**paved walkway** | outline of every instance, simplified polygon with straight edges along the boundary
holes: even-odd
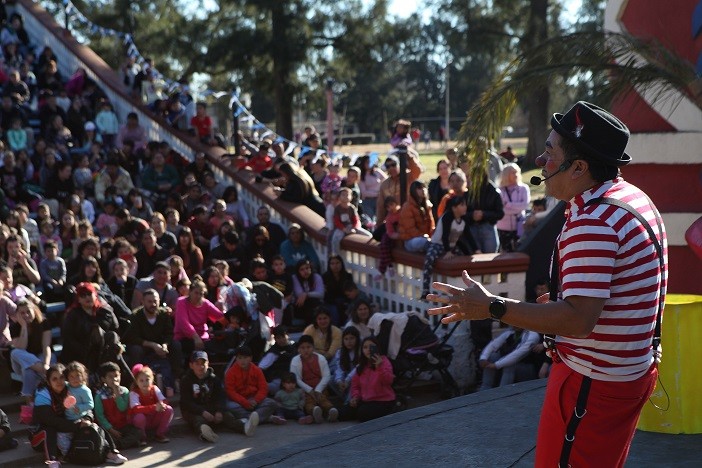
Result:
[[[546,382],[542,380],[524,383],[458,398],[392,415],[388,417],[351,427],[336,433],[278,448],[273,451],[258,454],[226,466],[363,467],[396,466],[469,467],[533,467],[536,429]],[[702,435],[673,435],[639,432],[635,436],[627,467],[698,467],[702,465],[699,449],[702,445]]]
[[[158,444],[124,452],[131,459],[126,466],[172,467],[211,466],[374,467],[392,466],[473,467],[533,467],[536,429],[546,381],[528,382],[453,399],[405,411],[364,424],[340,423],[302,426],[292,422],[284,426],[261,425],[253,437],[223,432],[217,444],[206,444],[200,441],[176,419],[170,444]],[[702,467],[702,435],[670,435],[638,431],[626,467]],[[0,453],[0,467],[41,466],[41,456],[31,450],[23,437],[21,447],[16,450]]]

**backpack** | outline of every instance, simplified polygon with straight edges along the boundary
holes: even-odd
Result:
[[[104,464],[106,460],[109,448],[108,442],[106,439],[104,430],[95,424],[89,426],[81,427],[74,433],[71,446],[67,456],[67,460],[74,464],[94,466]]]

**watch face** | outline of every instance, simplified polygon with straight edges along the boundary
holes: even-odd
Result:
[[[489,306],[489,311],[492,318],[497,320],[501,319],[506,312],[506,304],[504,300],[497,297]]]

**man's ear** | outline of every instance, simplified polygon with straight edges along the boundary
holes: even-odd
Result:
[[[589,164],[586,160],[580,159],[576,159],[573,163],[574,168],[573,173],[573,177],[577,178],[582,176],[589,172]]]

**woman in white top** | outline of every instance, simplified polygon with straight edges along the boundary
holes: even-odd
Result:
[[[528,186],[521,181],[521,169],[516,163],[508,163],[503,168],[500,178],[500,190],[503,203],[504,215],[496,224],[502,251],[510,252],[515,250],[523,228],[523,223],[525,216],[525,211],[528,207],[530,202],[530,191]]]
[[[388,176],[376,166],[377,164],[371,164],[370,159],[370,155],[362,155],[359,159],[356,165],[361,169],[361,175],[358,184],[360,188],[363,205],[363,213],[374,220],[376,216],[376,212],[377,200],[381,184]]]

